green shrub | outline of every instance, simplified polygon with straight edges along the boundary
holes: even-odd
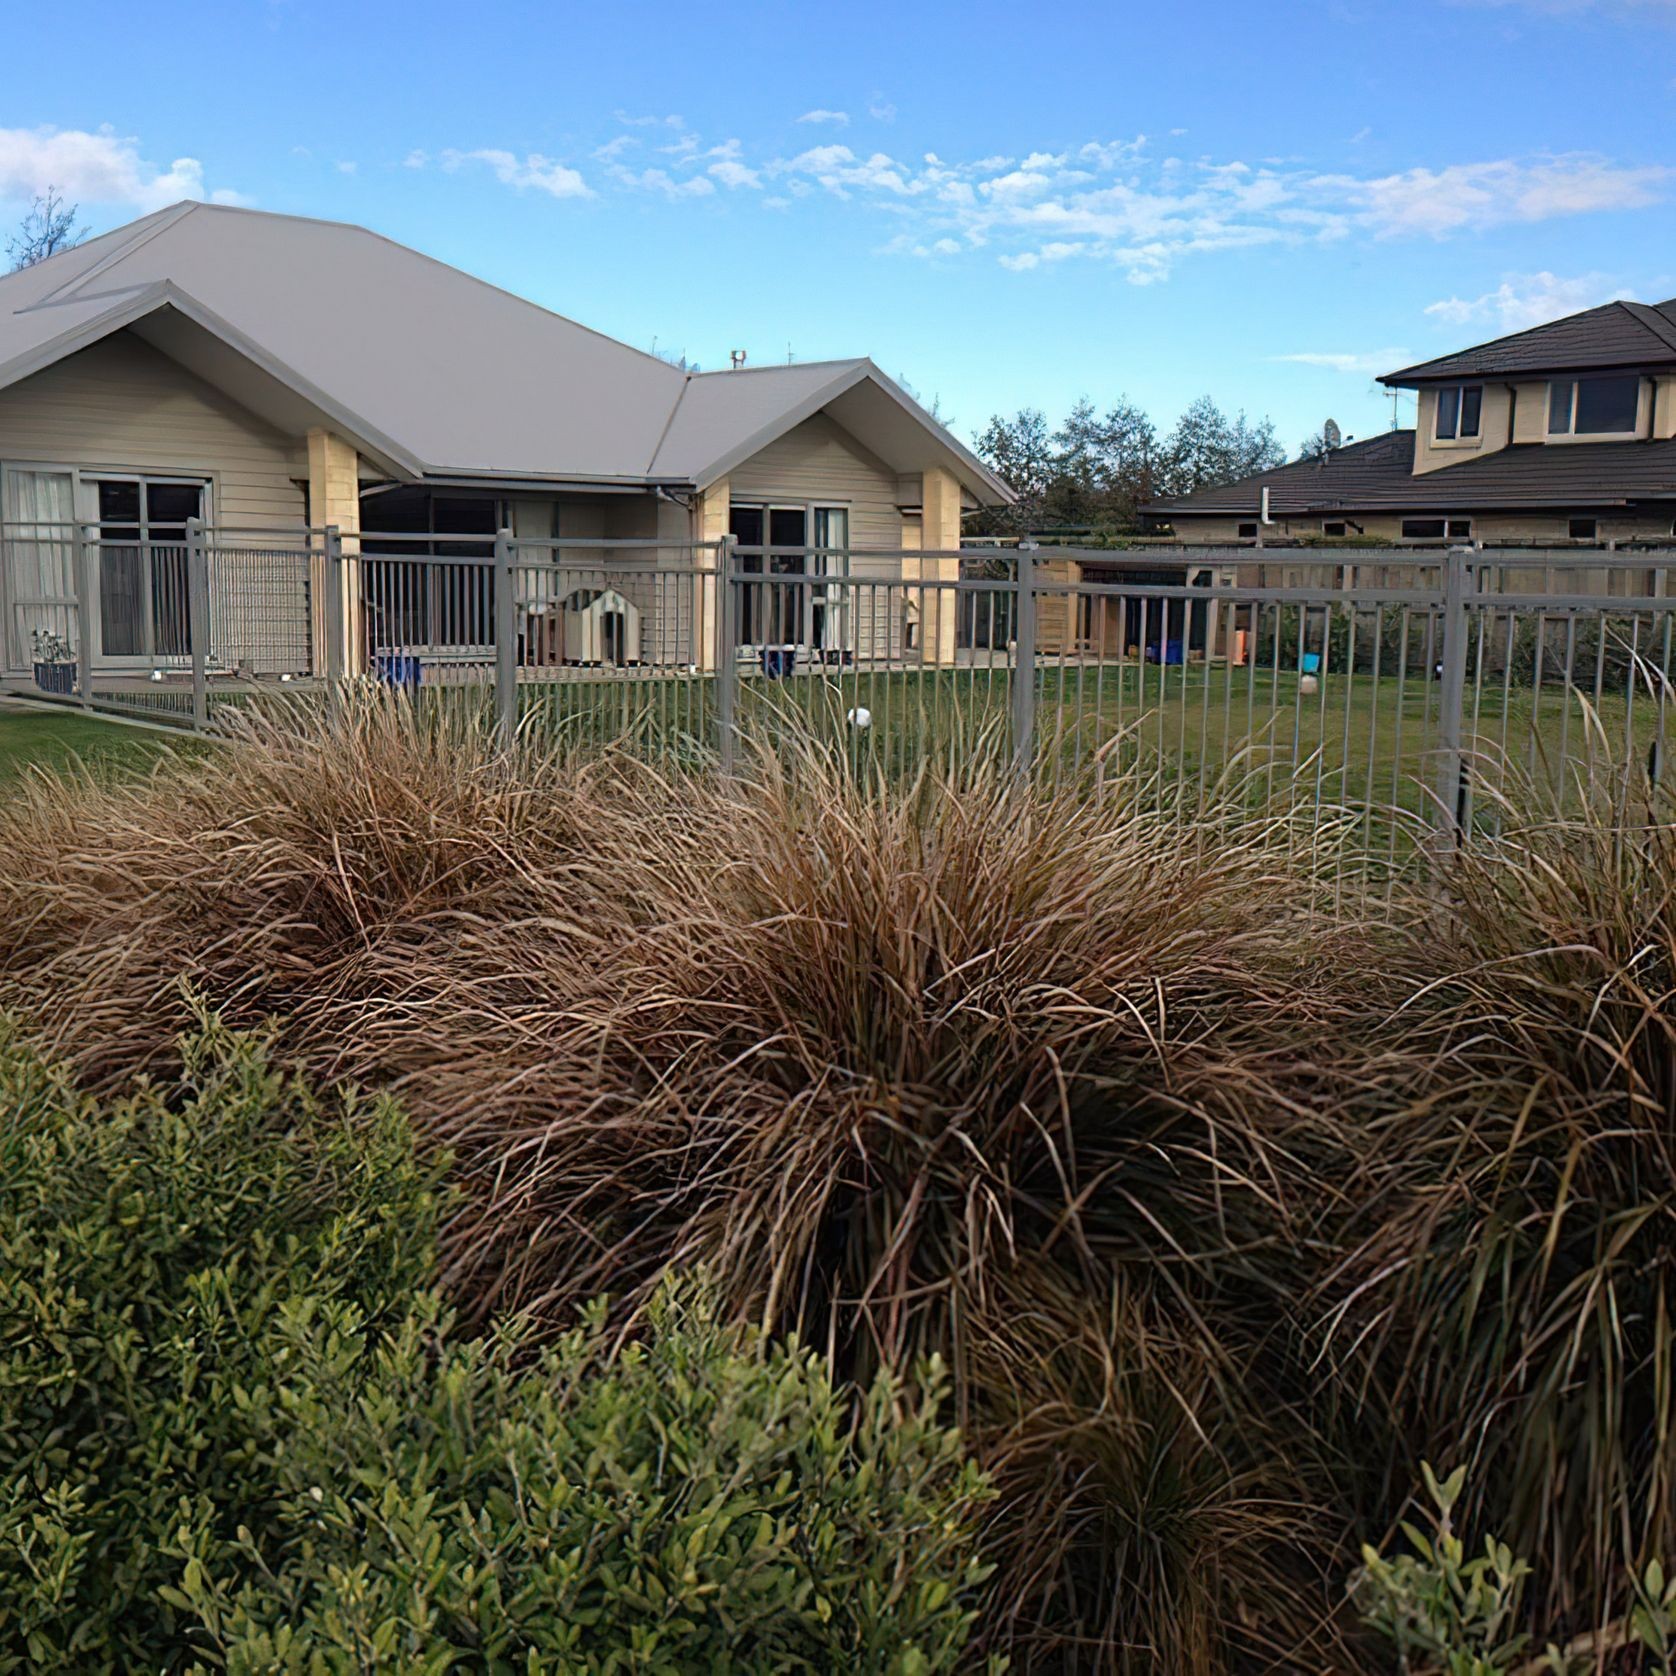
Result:
[[[953,1669],[972,1631],[972,1593],[985,1574],[972,1557],[973,1514],[983,1483],[950,1434],[881,1377],[856,1423],[812,1354],[722,1326],[703,1293],[665,1289],[649,1311],[649,1339],[611,1354],[603,1309],[522,1368],[515,1335],[457,1345],[433,1299],[375,1349],[346,1305],[292,1311],[287,1338],[298,1373],[288,1404],[295,1437],[276,1464],[283,1491],[282,1536],[265,1548],[252,1542],[242,1584],[215,1574],[211,1561],[189,1565],[178,1598],[200,1616],[233,1672],[377,1667],[494,1669],[819,1671],[926,1672]]]
[[[1676,1645],[1676,1580],[1667,1580],[1657,1559],[1629,1583],[1630,1612],[1621,1620],[1582,1633],[1562,1647],[1550,1641],[1540,1657],[1527,1657],[1531,1636],[1517,1627],[1524,1618],[1523,1599],[1531,1568],[1504,1543],[1487,1537],[1482,1552],[1472,1557],[1452,1518],[1466,1481],[1465,1468],[1458,1468],[1441,1484],[1428,1464],[1421,1467],[1432,1509],[1429,1535],[1406,1521],[1401,1527],[1409,1549],[1389,1559],[1371,1546],[1364,1546],[1362,1567],[1351,1580],[1351,1593],[1366,1622],[1394,1645],[1403,1669],[1437,1670],[1448,1676],[1493,1676],[1511,1670],[1561,1676],[1583,1676],[1622,1654],[1635,1658],[1634,1669],[1671,1676]]]
[[[399,1320],[431,1264],[438,1207],[434,1168],[419,1162],[401,1118],[386,1104],[325,1110],[269,1063],[259,1041],[234,1038],[212,1022],[184,1045],[184,1083],[171,1100],[154,1089],[99,1109],[5,1033],[0,1045],[0,1668],[155,1669],[184,1644],[189,1622],[159,1592],[179,1574],[176,1545],[220,1555],[244,1524],[264,1529],[272,1515],[267,1459],[283,1424],[271,1328],[296,1300],[353,1305],[373,1330]]]
[[[101,1110],[7,1036],[0,1037],[0,1432],[7,1446],[0,1488],[0,1669],[439,1670],[950,1670],[969,1639],[977,1583],[972,1530],[985,1486],[933,1412],[939,1369],[922,1404],[881,1376],[858,1412],[808,1352],[721,1324],[701,1288],[665,1288],[650,1312],[645,1343],[607,1340],[603,1306],[541,1352],[515,1330],[462,1342],[433,1290],[438,1163],[419,1160],[400,1114],[386,1103],[325,1108],[271,1066],[263,1044],[209,1022],[183,1045],[185,1084],[175,1096],[153,1088]]]

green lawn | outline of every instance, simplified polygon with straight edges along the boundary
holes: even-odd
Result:
[[[1038,759],[1048,773],[1068,773],[1101,761],[1159,776],[1172,800],[1196,805],[1202,788],[1224,778],[1265,796],[1423,809],[1438,768],[1438,685],[1419,668],[1399,676],[1329,673],[1308,693],[1294,670],[1198,663],[1171,667],[1113,662],[1100,667],[1048,666],[1037,681]],[[799,673],[786,680],[741,679],[736,716],[745,739],[771,739],[792,717],[845,744],[858,762],[891,774],[912,768],[929,751],[970,748],[984,735],[1007,741],[1011,682],[1006,670],[860,671]],[[1468,687],[1464,738],[1476,782],[1514,787],[1528,777],[1563,787],[1582,769],[1609,766],[1619,774],[1643,773],[1676,721],[1642,688],[1630,695],[1624,682],[1595,700],[1549,680],[1542,687],[1486,672]],[[715,741],[712,680],[653,678],[606,682],[564,682],[525,687],[522,700],[530,722],[583,744],[629,739],[656,756],[704,755]],[[865,728],[851,718],[866,710]]]
[[[0,787],[34,765],[55,769],[80,761],[101,771],[119,772],[144,771],[170,748],[200,749],[204,748],[146,728],[122,725],[71,712],[60,713],[25,707],[0,704]]]

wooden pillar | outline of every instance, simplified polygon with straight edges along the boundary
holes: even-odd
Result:
[[[920,543],[926,555],[918,561],[917,574],[926,580],[958,581],[961,566],[957,555],[961,539],[961,490],[953,472],[935,466],[923,472],[922,485]],[[926,593],[920,602],[920,630],[924,663],[951,666],[956,660],[957,597],[953,588]],[[905,560],[905,569],[914,562]]]
[[[358,455],[354,445],[324,428],[308,432],[309,518],[315,530],[335,525],[340,533],[344,561],[336,578],[328,578],[323,554],[311,559],[311,580],[316,606],[312,614],[311,632],[315,671],[322,672],[327,668],[325,590],[329,584],[342,588],[342,610],[338,617],[343,625],[342,667],[346,674],[360,674],[363,641],[358,580],[361,520],[359,498]]]
[[[716,667],[717,636],[722,605],[716,575],[718,552],[711,548],[697,550],[692,556],[695,571],[692,633],[694,642],[692,660],[701,670],[710,671]],[[729,534],[731,525],[730,481],[724,478],[706,488],[696,500],[694,514],[694,539],[700,542],[718,542]]]

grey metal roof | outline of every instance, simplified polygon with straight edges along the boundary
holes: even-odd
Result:
[[[1265,485],[1269,490],[1272,517],[1361,512],[1417,513],[1489,510],[1600,508],[1650,501],[1676,500],[1676,440],[1591,443],[1567,446],[1522,443],[1416,476],[1412,474],[1414,431],[1403,429],[1335,450],[1324,465],[1310,459],[1143,509],[1157,516],[1257,516]]]
[[[1551,373],[1613,367],[1640,367],[1676,364],[1676,299],[1655,305],[1616,301],[1382,376],[1380,382],[1393,386],[1415,385],[1448,378]]]
[[[804,418],[811,391],[879,375],[868,361],[761,369],[750,373],[690,374],[366,229],[353,225],[183,202],[0,281],[0,388],[114,330],[136,324],[174,352],[194,330],[219,339],[402,472],[474,474],[573,481],[704,483],[714,467]],[[957,441],[915,408],[967,487],[986,503],[1010,498],[1007,490]]]

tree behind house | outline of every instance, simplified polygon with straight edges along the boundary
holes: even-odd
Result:
[[[1146,413],[1124,397],[1102,415],[1088,398],[1079,399],[1058,429],[1050,432],[1044,414],[1027,407],[1010,419],[995,415],[976,442],[985,462],[1019,495],[1018,504],[986,514],[981,533],[1016,533],[1036,528],[1091,527],[1105,531],[1134,531],[1142,527],[1141,509],[1151,502],[1232,481],[1284,462],[1285,456],[1267,419],[1254,423],[1242,412],[1228,417],[1208,395],[1193,402],[1165,437]]]
[[[79,205],[67,205],[55,187],[49,185],[34,201],[6,248],[12,271],[20,271],[79,244],[86,236],[86,229],[76,227]]]

